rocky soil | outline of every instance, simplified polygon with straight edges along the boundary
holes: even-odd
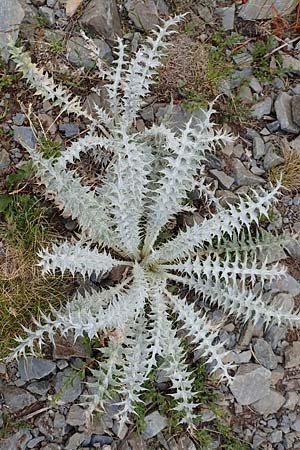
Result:
[[[85,99],[87,106],[92,107],[93,102],[103,105],[103,99],[89,89],[100,82],[79,30],[83,29],[92,36],[101,56],[110,64],[113,59],[112,46],[115,35],[123,35],[133,52],[144,37],[159,21],[159,16],[165,17],[176,11],[191,12],[185,32],[193,39],[213,47],[219,45],[210,39],[221,26],[223,40],[239,34],[233,45],[229,40],[224,52],[231,69],[222,80],[218,80],[217,93],[222,94],[215,107],[222,112],[216,115],[216,121],[230,128],[238,137],[234,143],[220,150],[207,164],[207,176],[216,187],[218,195],[229,202],[237,202],[237,194],[268,184],[276,168],[286,167],[287,151],[293,160],[293,174],[289,179],[289,191],[285,190],[276,208],[272,212],[268,229],[275,232],[287,231],[297,234],[300,230],[300,174],[300,46],[299,0],[250,0],[246,1],[220,0],[181,1],[175,0],[129,0],[120,3],[114,0],[2,0],[0,10],[0,44],[3,60],[0,82],[0,178],[11,172],[27,158],[21,143],[33,144],[36,140],[25,113],[29,101],[33,102],[40,122],[52,138],[62,146],[86,130],[86,124],[65,115],[54,121],[57,111],[48,103],[32,98],[31,93],[17,76],[7,88],[1,84],[4,74],[14,74],[14,67],[8,59],[7,38],[19,39],[30,51],[34,59]],[[20,449],[71,450],[86,448],[140,450],[156,448],[171,450],[195,450],[200,448],[191,435],[178,433],[174,436],[168,427],[167,417],[155,409],[147,413],[142,434],[138,438],[131,428],[119,430],[117,418],[118,408],[112,403],[105,414],[86,426],[85,410],[79,405],[88,388],[84,382],[89,378],[88,368],[93,358],[90,347],[80,341],[74,345],[70,342],[60,342],[46,360],[33,358],[0,365],[0,425],[3,429],[0,450]],[[221,337],[230,351],[228,358],[237,365],[235,380],[231,386],[214,386],[218,392],[217,406],[224,412],[232,430],[253,449],[300,449],[300,335],[283,327],[271,326],[265,329],[260,323],[244,326],[215,310],[211,315],[215,323],[225,322]],[[300,284],[300,244],[281,253],[275,248],[270,250],[269,259],[287,265],[290,275],[286,283],[270,283],[266,288],[266,294],[276,305],[299,306]],[[155,91],[136,124],[141,129],[154,120],[159,122],[166,113],[166,101]],[[171,118],[172,124],[175,128],[189,119],[188,100],[178,93]],[[207,449],[235,449],[224,444],[221,434],[213,433]],[[214,428],[215,411],[202,409],[203,428]],[[76,223],[66,218],[63,223],[68,231],[76,229]],[[201,220],[201,210],[193,218],[186,216],[184,221]],[[196,99],[200,107],[204,96],[198,95]],[[85,69],[88,81],[82,82]]]

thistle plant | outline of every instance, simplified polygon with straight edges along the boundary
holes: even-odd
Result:
[[[78,221],[81,233],[78,241],[56,244],[40,253],[40,265],[45,273],[57,271],[100,277],[119,265],[124,267],[122,281],[111,286],[77,295],[60,309],[36,319],[34,330],[26,329],[27,336],[19,339],[13,356],[32,354],[49,340],[54,344],[56,332],[65,335],[73,333],[75,341],[81,336],[93,339],[100,333],[105,336],[105,344],[100,349],[99,365],[92,370],[94,378],[86,402],[90,411],[104,408],[112,390],[118,394],[121,425],[130,420],[141,397],[148,376],[158,365],[170,381],[170,393],[174,398],[183,423],[193,424],[196,406],[193,390],[193,373],[186,361],[185,342],[205,358],[209,368],[223,380],[232,381],[231,364],[226,361],[227,352],[218,337],[219,328],[212,324],[206,311],[218,307],[244,321],[263,319],[265,324],[286,322],[297,326],[300,318],[296,313],[274,307],[264,299],[264,284],[285,276],[285,269],[278,264],[269,264],[268,249],[286,245],[286,238],[260,231],[259,222],[263,217],[268,218],[269,207],[277,200],[280,184],[267,191],[262,188],[240,198],[237,204],[223,207],[203,174],[208,155],[215,152],[219,145],[232,141],[231,136],[214,126],[212,105],[174,131],[166,122],[146,127],[144,131],[136,132],[135,123],[168,46],[168,40],[181,16],[163,22],[130,59],[121,38],[117,40],[116,57],[112,66],[108,67],[100,60],[92,41],[85,39],[104,81],[109,109],[95,107],[96,118],[85,111],[80,100],[55,84],[52,78],[30,61],[30,57],[19,48],[11,47],[11,55],[24,77],[37,93],[61,108],[62,112],[73,114],[91,121],[89,131],[71,144],[59,157],[46,159],[36,148],[27,148],[36,167],[40,182],[55,199],[56,203]],[[161,235],[175,215],[191,210],[186,201],[188,193],[195,189],[203,203],[209,206],[203,221],[181,230],[166,242],[162,242]],[[85,185],[73,166],[85,153],[100,161],[109,161],[105,176],[96,188]]]

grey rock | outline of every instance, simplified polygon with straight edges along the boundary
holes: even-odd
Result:
[[[78,36],[73,36],[68,40],[67,44],[66,53],[68,61],[78,67],[91,68],[95,67],[95,61],[91,58],[90,54],[90,50],[86,48],[86,42],[82,37]],[[98,54],[101,59],[107,62],[112,62],[112,53],[110,48],[108,44],[103,40],[97,39],[92,40],[99,50],[98,49]]]
[[[257,93],[261,93],[263,89],[261,84],[260,83],[255,77],[251,77],[249,84],[250,88],[255,92]]]
[[[294,299],[292,295],[287,293],[277,293],[273,298],[272,303],[272,307],[274,307],[278,310],[279,309],[284,312],[289,313],[293,312],[295,301],[294,303]]]
[[[91,28],[105,38],[113,43],[115,35],[121,36],[122,34],[121,24],[119,15],[117,5],[115,0],[91,0],[85,9],[83,14],[80,19],[81,23]]]
[[[48,26],[52,27],[55,23],[56,22],[55,15],[53,9],[48,7],[49,6],[43,6],[39,8],[39,11],[42,17],[44,17],[45,21],[46,21]]]
[[[1,450],[23,450],[28,449],[27,444],[32,438],[30,431],[26,430],[21,430],[14,433],[10,436],[1,440],[0,442],[0,446]]]
[[[283,434],[281,430],[275,430],[277,431],[273,431],[270,436],[270,442],[273,443],[278,443],[282,441],[282,436]]]
[[[140,30],[147,31],[152,30],[155,26],[159,24],[159,16],[156,4],[154,0],[127,0],[125,4],[129,17],[133,22],[136,28]]]
[[[30,384],[27,386],[27,390],[34,394],[43,395],[47,394],[50,388],[50,385],[48,381],[47,381],[41,380],[43,381],[38,381]]]
[[[21,113],[16,113],[14,117],[13,115],[13,123],[18,126],[22,126],[24,122],[26,117],[25,114]]]
[[[45,438],[43,437],[37,437],[35,438],[30,440],[27,444],[27,448],[30,449],[36,449],[38,445],[39,444],[44,441]]]
[[[238,372],[230,386],[230,389],[236,400],[239,404],[244,405],[249,405],[261,399],[267,395],[270,389],[271,373],[270,371],[262,367],[255,366],[253,370],[240,375]]]
[[[256,358],[259,363],[268,369],[275,369],[277,366],[277,359],[274,353],[270,344],[263,339],[258,339],[255,344],[254,347],[254,353]]]
[[[263,118],[265,115],[269,115],[271,111],[272,105],[273,102],[271,97],[267,97],[267,98],[255,104],[251,109],[251,114],[253,118],[259,119]]]
[[[280,128],[280,123],[277,119],[276,121],[271,122],[267,124],[267,128],[271,134],[272,133],[273,133],[279,130]]]
[[[36,398],[31,394],[25,390],[18,387],[12,386],[0,386],[0,392],[3,396],[5,405],[7,405],[8,409],[13,413],[21,410],[26,407],[31,405],[36,402]]]
[[[9,58],[8,43],[10,38],[14,44],[18,37],[19,31],[19,27],[22,22],[24,18],[25,14],[24,10],[18,0],[1,0],[0,15],[0,47],[1,55],[6,62]]]
[[[295,341],[285,349],[285,368],[291,368],[299,366],[300,362],[300,341]]]
[[[234,178],[231,177],[226,174],[225,172],[214,169],[213,168],[210,172],[219,182],[222,187],[229,190],[232,185],[234,182]]]
[[[232,57],[235,63],[236,64],[240,67],[246,66],[250,66],[253,62],[253,57],[250,52],[245,51],[237,54]],[[249,87],[250,93],[251,91]]]
[[[286,393],[286,403],[285,401],[284,407],[287,409],[294,410],[299,400],[299,395],[296,393],[298,392],[290,391]]]
[[[278,96],[275,102],[275,110],[277,118],[280,124],[282,130],[287,132],[296,134],[299,133],[300,129],[293,121],[292,118],[291,101],[292,97],[285,92],[281,92]]]
[[[66,417],[62,414],[60,412],[56,412],[54,417],[53,424],[54,428],[62,430],[64,430],[64,429],[67,425],[66,421]]]
[[[90,445],[94,445],[98,443],[102,446],[111,444],[113,440],[112,439],[110,436],[104,435],[93,435],[90,441]]]
[[[27,147],[34,148],[36,143],[36,139],[30,127],[20,126],[15,126],[14,129],[14,140],[20,144],[25,146]]]
[[[58,0],[47,0],[47,5],[51,8],[55,7],[56,3],[57,5]]]
[[[2,375],[6,375],[7,373],[7,368],[6,364],[5,364],[2,362],[0,362],[0,376]],[[6,256],[4,255],[6,254],[2,255],[2,253],[0,253],[2,257],[3,256]]]
[[[232,173],[236,183],[239,186],[252,186],[265,183],[264,179],[260,177],[255,175],[248,170],[239,159],[234,158],[234,160],[232,166]]]
[[[35,425],[39,430],[39,432],[43,434],[45,436],[50,440],[54,440],[55,435],[57,438],[58,436],[53,424],[53,420],[52,416],[50,416],[49,412],[46,412],[38,416],[37,420],[35,421]]]
[[[268,415],[277,413],[279,410],[283,405],[285,401],[285,399],[283,395],[276,391],[271,389],[265,396],[256,402],[252,404],[252,408],[259,413],[265,416],[269,416]]]
[[[86,437],[85,434],[81,433],[74,433],[69,439],[67,444],[65,448],[67,450],[76,450],[81,447],[81,445],[84,441]]]
[[[79,405],[73,404],[70,409],[67,416],[66,421],[69,425],[74,426],[78,426],[83,425],[86,423],[87,419],[86,415],[86,411],[81,407]]]
[[[285,338],[286,332],[286,328],[282,326],[280,327],[274,325],[272,326],[271,326],[266,334],[265,338],[271,345],[273,350],[275,350],[278,346],[279,342],[283,340]]]
[[[44,359],[40,359],[32,357],[25,358],[27,359],[21,358],[19,361],[18,366],[20,377],[23,380],[28,381],[34,379],[41,379],[54,372],[56,368],[56,366],[54,362]]]
[[[235,9],[235,4],[230,5],[232,6],[217,9],[217,13],[222,19],[222,27],[225,31],[229,31],[234,29]]]
[[[10,164],[10,160],[9,153],[4,149],[3,148],[0,152],[0,170],[4,170],[9,167]]]
[[[296,75],[300,75],[300,60],[290,55],[285,54],[281,54],[282,60],[282,68]]]
[[[155,436],[167,426],[167,421],[166,417],[162,416],[158,411],[155,411],[145,417],[146,428],[145,429],[142,436],[145,438],[149,439]]]
[[[253,103],[253,98],[251,89],[247,86],[241,86],[239,90],[238,99],[244,104],[248,105]]]
[[[286,273],[285,276],[280,279],[272,281],[272,282],[266,284],[266,288],[272,290],[273,293],[284,292],[291,294],[292,296],[296,296],[300,294],[300,283],[288,273]]]
[[[64,123],[59,125],[59,130],[64,133],[64,134],[67,138],[76,136],[79,132],[79,128],[77,124],[73,123]]]
[[[247,80],[248,82],[249,78],[253,75],[253,68],[251,67],[247,67],[241,70],[237,70],[231,75],[229,83],[229,87],[232,89],[239,87]]]
[[[262,138],[255,130],[249,129],[247,131],[247,137],[249,137],[253,142],[253,155],[255,159],[259,159],[263,157],[265,154],[265,144]]]
[[[258,432],[253,436],[252,444],[253,442],[253,449],[259,449],[262,443],[263,444],[266,440],[266,435]]]
[[[242,6],[239,12],[239,17],[245,20],[260,20],[272,18],[274,15],[274,10],[280,16],[285,16],[290,14],[295,9],[298,4],[298,0],[248,0],[248,2]]]
[[[78,398],[82,391],[82,385],[80,376],[73,370],[69,368],[67,368],[58,373],[56,379],[55,389],[58,394],[58,398],[57,403],[60,404],[70,403],[75,401]]]
[[[291,102],[292,119],[295,124],[300,127],[300,95],[296,95],[292,97]]]
[[[291,426],[292,429],[297,432],[300,432],[300,418],[299,416],[296,420]]]
[[[271,147],[270,146],[266,153],[263,161],[263,165],[265,170],[269,170],[272,168],[282,164],[285,162],[284,158],[275,153]]]

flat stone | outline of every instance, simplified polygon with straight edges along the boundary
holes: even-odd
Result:
[[[14,44],[18,37],[20,24],[21,24],[24,18],[25,14],[24,10],[18,0],[1,0],[0,15],[0,47],[1,55],[6,62],[7,62],[9,58],[8,43],[10,38]]]
[[[79,128],[77,124],[73,123],[64,123],[59,125],[59,130],[64,133],[64,134],[67,138],[75,136],[79,133]]]
[[[37,449],[37,445],[44,441],[46,439],[43,437],[37,437],[35,438],[30,440],[27,444],[27,448],[30,449]]]
[[[25,390],[21,388],[13,386],[0,386],[0,393],[3,395],[5,404],[12,413],[16,412],[21,410],[26,407],[31,405],[36,402],[36,398],[31,394]]]
[[[293,311],[295,303],[292,295],[287,293],[278,293],[273,297],[272,302],[272,307],[276,307],[275,308],[287,313],[291,313]]]
[[[133,22],[136,28],[143,31],[150,31],[159,24],[159,16],[156,4],[154,0],[127,0],[125,4],[129,17]]]
[[[245,20],[262,20],[271,18],[276,15],[280,16],[284,16],[288,15],[293,12],[298,4],[298,0],[248,0],[248,2],[242,6],[239,12],[239,17]]]
[[[27,386],[27,390],[34,394],[43,395],[47,394],[51,386],[50,385],[48,381],[47,381],[41,380],[43,381],[38,381],[30,384]]]
[[[299,400],[299,395],[296,393],[298,392],[290,391],[286,394],[286,401],[284,405],[285,408],[287,409],[294,410]]]
[[[269,115],[271,112],[272,104],[273,102],[271,97],[267,97],[267,98],[255,104],[251,109],[251,114],[253,118],[259,119],[263,118],[265,115]]]
[[[89,344],[87,344],[80,336],[75,342],[70,333],[68,336],[62,336],[56,335],[54,342],[55,344],[53,348],[53,359],[63,359],[67,360],[73,357],[83,358],[85,359],[91,357],[91,348]]]
[[[32,357],[25,358],[20,358],[18,365],[19,372],[21,380],[28,381],[35,379],[41,379],[54,372],[56,368],[56,366],[54,362],[44,359],[40,359]]]
[[[14,129],[14,140],[20,144],[25,147],[34,148],[36,143],[36,139],[30,127],[20,126],[15,126]]]
[[[22,126],[24,122],[26,117],[25,114],[21,113],[16,113],[14,117],[13,115],[13,121],[14,125],[21,126]]]
[[[0,446],[1,450],[24,450],[28,448],[27,444],[32,438],[32,436],[29,430],[22,430],[14,432],[11,436],[0,440]]]
[[[81,433],[74,433],[69,439],[67,445],[66,444],[65,450],[75,450],[79,449],[86,438],[85,434]]]
[[[253,143],[253,155],[255,159],[260,159],[264,156],[266,151],[265,149],[265,145],[264,141],[257,131],[256,131],[252,129],[247,129],[247,132],[246,137],[251,139]]]
[[[297,134],[300,132],[300,128],[293,122],[292,116],[291,101],[292,97],[285,92],[281,92],[278,96],[275,102],[275,110],[277,118],[280,124],[282,130],[287,132]]]
[[[120,19],[116,2],[115,0],[91,0],[86,7],[83,14],[80,19],[81,23],[91,28],[105,38],[112,42],[114,41],[115,35],[122,36],[122,31]]]
[[[73,404],[70,409],[67,416],[66,421],[69,425],[74,426],[78,426],[83,425],[87,422],[86,410],[78,405],[77,404]]]
[[[55,389],[58,397],[57,403],[61,405],[67,403],[72,403],[78,398],[82,391],[82,385],[80,376],[73,369],[67,368],[57,374],[56,379]]]
[[[290,55],[288,55],[284,53],[285,54],[281,54],[282,60],[282,68],[296,75],[300,75],[300,60]]]
[[[284,292],[291,294],[292,296],[296,296],[300,294],[300,283],[288,273],[286,273],[283,277],[277,280],[273,280],[272,282],[266,284],[266,288],[272,290],[273,293]]]
[[[225,31],[229,31],[234,29],[235,9],[235,4],[232,5],[228,7],[219,8],[217,9],[217,13],[222,19],[222,27]]]
[[[283,158],[276,153],[274,152],[272,148],[269,148],[266,153],[263,161],[263,165],[265,170],[269,170],[274,167],[278,166],[284,163],[285,162],[284,158]]]
[[[155,436],[167,426],[167,421],[166,417],[162,416],[158,411],[154,411],[145,417],[146,428],[142,435],[143,438],[145,438],[149,439]]]
[[[300,417],[298,417],[291,426],[292,429],[297,432],[300,432]]]
[[[219,182],[222,187],[228,190],[229,190],[232,185],[234,182],[234,178],[231,177],[226,174],[225,172],[214,169],[213,168],[210,172]]]
[[[256,366],[254,370],[250,370],[250,371],[241,375],[239,373],[235,376],[233,381],[231,385],[230,384],[230,389],[236,400],[239,404],[244,405],[249,405],[261,399],[268,394],[270,387],[271,376],[271,372],[265,368]]]
[[[243,104],[247,105],[251,105],[253,102],[253,98],[251,89],[247,86],[241,86],[241,87],[239,91],[238,98]]]
[[[300,127],[300,95],[296,95],[292,97],[291,102],[292,119],[295,124]]]
[[[300,341],[295,341],[285,349],[285,368],[291,368],[296,367],[300,365]]]
[[[270,442],[273,443],[278,443],[282,441],[282,438],[283,434],[281,430],[275,430],[277,431],[273,431],[270,436]]]
[[[68,61],[78,67],[83,67],[88,69],[95,67],[95,61],[91,58],[90,54],[90,50],[86,47],[86,43],[84,39],[79,36],[73,36],[68,40],[67,45],[66,53]],[[112,62],[112,53],[110,47],[104,40],[98,39],[93,39],[94,44],[98,47],[98,54],[101,60],[108,62]]]
[[[43,6],[39,8],[39,12],[44,18],[47,23],[47,25],[51,27],[51,26],[55,25],[56,19],[55,20],[55,15],[53,9],[47,6]]]
[[[247,169],[239,159],[234,158],[234,160],[232,166],[232,174],[237,185],[240,186],[254,186],[260,184],[264,184],[266,181],[262,178],[253,174],[250,170]]]
[[[251,77],[249,84],[250,88],[255,92],[257,93],[261,93],[263,90],[263,88],[261,84],[255,77]]]
[[[45,412],[45,413],[39,415],[35,422],[35,426],[39,429],[40,433],[47,437],[50,440],[54,440],[55,434],[58,438],[57,434],[57,430],[55,430],[52,416],[50,416],[49,412]]]
[[[271,345],[263,339],[258,339],[255,344],[254,347],[254,353],[256,358],[259,363],[268,369],[275,369],[277,366],[277,360],[276,356],[273,351]]]
[[[285,401],[285,399],[283,395],[276,391],[271,389],[265,396],[256,402],[251,405],[252,408],[259,413],[265,416],[267,416],[271,414],[276,414],[283,405]]]
[[[9,154],[5,149],[2,149],[0,152],[0,170],[4,170],[9,167],[10,163],[11,163],[10,159]]]

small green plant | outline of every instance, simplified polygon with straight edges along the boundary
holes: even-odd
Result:
[[[276,48],[278,44],[276,40],[272,35],[263,40],[257,40],[254,44],[252,54],[253,58],[254,74],[259,81],[266,82],[272,82],[275,77],[281,77],[286,74],[286,70],[281,68],[282,61],[282,57],[277,53],[274,54],[274,57],[277,64],[277,68],[270,68],[270,57],[266,57],[272,50]]]
[[[51,52],[57,54],[61,54],[65,52],[66,48],[66,42],[64,39],[60,39],[60,40],[54,37],[49,39],[48,40],[49,47]]]
[[[61,153],[61,147],[60,143],[48,137],[42,137],[39,142],[39,145],[41,153],[47,158],[58,158]]]

